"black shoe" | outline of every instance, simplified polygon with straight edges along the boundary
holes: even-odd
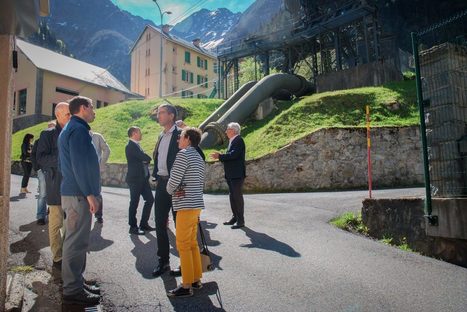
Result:
[[[139,229],[147,232],[153,231],[157,230],[155,228],[150,226],[151,225],[145,224],[147,225],[141,225],[139,228]]]
[[[72,305],[83,305],[87,306],[98,305],[100,301],[100,296],[86,292],[85,290],[84,290],[79,293],[74,295],[63,296],[62,300],[63,304]]]
[[[96,217],[96,222],[100,224],[103,224],[103,218],[102,217],[98,217],[97,219]]]
[[[53,267],[53,268],[61,270],[62,264],[62,260],[55,262],[54,260],[52,265]]]
[[[170,271],[170,275],[176,277],[180,277],[181,275],[181,269],[179,266],[177,269],[173,270]]]
[[[38,219],[36,223],[38,224],[36,225],[45,225],[46,224],[45,219]]]
[[[131,227],[129,231],[129,234],[140,235],[144,235],[145,233],[146,232],[142,231],[137,227]]]
[[[192,283],[192,289],[200,289],[204,286],[203,285],[201,281],[197,281],[197,282]]]
[[[88,292],[92,294],[99,295],[100,295],[101,292],[99,287],[98,287],[94,285],[88,285],[85,283],[84,282],[83,287],[87,292]]]
[[[165,272],[170,270],[170,264],[168,263],[161,264],[161,263],[153,270],[152,275],[152,276],[157,277],[161,276]]]
[[[234,225],[230,228],[233,229],[239,229],[244,227],[246,225],[242,224],[238,224]]]
[[[193,290],[190,288],[187,289],[182,287],[183,286],[178,286],[178,287],[174,289],[167,292],[167,296],[172,297],[180,297],[178,298],[184,297],[188,297],[193,296]]]
[[[236,221],[235,219],[232,219],[228,221],[223,223],[225,225],[233,225],[237,222]]]
[[[94,286],[98,288],[100,287],[98,282],[95,280],[88,280],[84,279],[84,284],[85,284],[89,286]]]

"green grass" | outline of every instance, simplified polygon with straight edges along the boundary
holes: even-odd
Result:
[[[11,268],[10,271],[17,273],[29,273],[33,271],[33,267],[31,266],[15,266]]]
[[[289,143],[321,128],[332,127],[365,127],[365,106],[370,105],[371,121],[371,126],[400,126],[417,125],[419,120],[416,102],[415,84],[413,80],[394,82],[380,87],[369,87],[321,93],[303,97],[294,101],[282,101],[277,103],[277,109],[266,118],[260,121],[247,120],[243,124],[242,135],[246,141],[248,159],[257,158],[276,151]],[[160,103],[156,100],[131,101],[97,109],[96,120],[90,125],[94,130],[103,134],[112,149],[110,163],[125,163],[124,148],[127,141],[126,131],[129,126],[134,125],[141,127],[143,131],[142,146],[146,152],[152,153],[157,136],[161,130],[158,124],[149,117],[151,110]],[[172,103],[183,108],[189,113],[185,121],[188,125],[197,126],[215,110],[224,101],[215,99],[188,99],[172,98]],[[46,126],[46,122],[13,134],[12,159],[19,159],[21,142],[24,135],[29,132],[37,136]],[[205,150],[207,155],[213,150]]]
[[[410,247],[405,236],[399,242],[395,242],[395,241],[392,237],[386,236],[385,236],[379,241],[387,245],[393,246],[405,251],[408,251],[413,252],[415,251],[411,248]]]
[[[335,218],[330,221],[330,223],[339,228],[348,231],[362,234],[367,235],[368,233],[368,229],[364,224],[362,220],[361,214],[356,215],[355,213],[351,212],[347,212],[342,215]]]

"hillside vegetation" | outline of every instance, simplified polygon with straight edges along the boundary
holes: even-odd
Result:
[[[277,104],[277,108],[272,114],[262,121],[249,120],[244,123],[242,133],[247,145],[247,159],[256,158],[275,151],[291,142],[320,128],[331,127],[365,126],[365,105],[370,105],[372,126],[402,126],[418,124],[418,112],[416,103],[415,86],[414,81],[403,81],[385,85],[380,87],[369,87],[322,93],[304,97],[293,101],[282,101]],[[118,163],[125,163],[124,149],[127,141],[126,131],[129,126],[134,125],[141,127],[143,131],[142,146],[146,152],[152,153],[157,136],[161,130],[158,124],[150,118],[150,111],[161,102],[148,100],[150,101],[130,101],[98,109],[96,115],[96,120],[90,125],[95,131],[103,134],[112,150],[109,162]],[[169,99],[173,104],[185,108],[189,116],[184,121],[190,125],[198,125],[222,104],[222,100],[214,99],[175,99]],[[45,123],[18,132],[13,135],[12,157],[18,160],[20,153],[20,147],[23,136],[28,132],[37,135],[46,127]]]

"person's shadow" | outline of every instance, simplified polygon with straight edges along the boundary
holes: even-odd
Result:
[[[169,297],[169,300],[174,308],[174,311],[224,311],[220,290],[216,282],[207,282],[209,283],[204,283],[202,288],[198,290],[194,290],[194,296],[185,298],[173,298]],[[162,278],[166,292],[173,289],[177,287],[177,283],[176,278],[168,274],[163,274]],[[210,297],[209,296],[216,294],[216,300],[219,307],[215,306]]]
[[[134,245],[134,248],[130,251],[136,259],[135,267],[142,277],[146,279],[153,279],[152,272],[156,263],[156,254],[157,246],[154,245],[156,239],[153,235],[148,233],[149,234],[144,235],[150,240],[145,243],[141,241],[140,236],[136,235],[130,235],[130,238]]]
[[[204,233],[206,241],[207,246],[209,247],[213,246],[217,246],[221,244],[220,241],[211,239],[211,235],[210,230],[212,230],[216,228],[218,223],[214,223],[205,221],[201,221],[200,223]],[[212,263],[214,268],[218,268],[219,270],[223,270],[221,266],[220,267],[220,262],[222,258],[223,257],[212,252],[212,250],[209,250],[211,257]],[[199,246],[202,246],[201,242],[201,238],[198,232],[198,238]]]
[[[96,252],[104,249],[110,246],[114,243],[113,240],[106,239],[102,237],[102,231],[103,225],[97,222],[95,222],[94,226],[90,233],[88,251]]]
[[[273,251],[289,257],[301,257],[301,254],[297,252],[294,248],[287,244],[283,242],[279,241],[272,237],[264,233],[260,233],[253,230],[247,227],[241,228],[250,239],[252,243],[248,244],[240,245],[240,247],[251,248],[255,248]]]
[[[11,196],[10,198],[10,202],[16,202],[22,199],[26,198],[26,194],[24,193],[19,193],[19,194],[15,196]]]
[[[25,265],[36,265],[40,258],[40,250],[45,247],[49,246],[48,227],[46,226],[37,225],[35,221],[28,224],[22,225],[18,228],[22,232],[30,232],[24,238],[10,245],[10,253],[16,253],[27,252],[23,260]]]

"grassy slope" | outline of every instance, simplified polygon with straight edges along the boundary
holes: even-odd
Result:
[[[245,128],[242,133],[246,141],[248,158],[256,158],[274,151],[283,146],[320,128],[327,127],[365,126],[365,105],[370,105],[371,126],[391,126],[414,125],[418,124],[418,115],[414,81],[404,81],[388,84],[382,87],[369,87],[321,93],[301,98],[293,104],[289,102],[280,102],[278,110],[266,119],[258,122],[249,121],[245,124]],[[399,109],[391,110],[388,103],[399,103]]]
[[[365,126],[365,105],[370,105],[372,126],[390,126],[413,125],[418,124],[418,113],[416,103],[414,81],[404,81],[385,85],[381,87],[370,87],[322,93],[301,98],[294,102],[278,102],[278,109],[265,119],[261,121],[246,121],[242,133],[247,145],[247,158],[253,158],[259,157],[274,151],[292,141],[323,127]],[[97,110],[96,119],[91,126],[96,131],[102,133],[107,140],[112,150],[110,162],[125,163],[124,147],[127,141],[126,130],[131,125],[137,125],[143,129],[143,137],[142,146],[148,153],[152,153],[157,135],[161,130],[157,123],[149,119],[149,112],[159,102],[155,101],[134,101],[114,105]],[[185,120],[188,125],[198,125],[213,111],[221,104],[221,100],[185,99],[170,99],[172,103],[186,108],[190,113]],[[46,127],[45,123],[14,133],[12,158],[18,159],[19,155],[21,140],[25,133],[29,132],[36,135]],[[399,108],[392,111],[389,104],[398,102]]]

